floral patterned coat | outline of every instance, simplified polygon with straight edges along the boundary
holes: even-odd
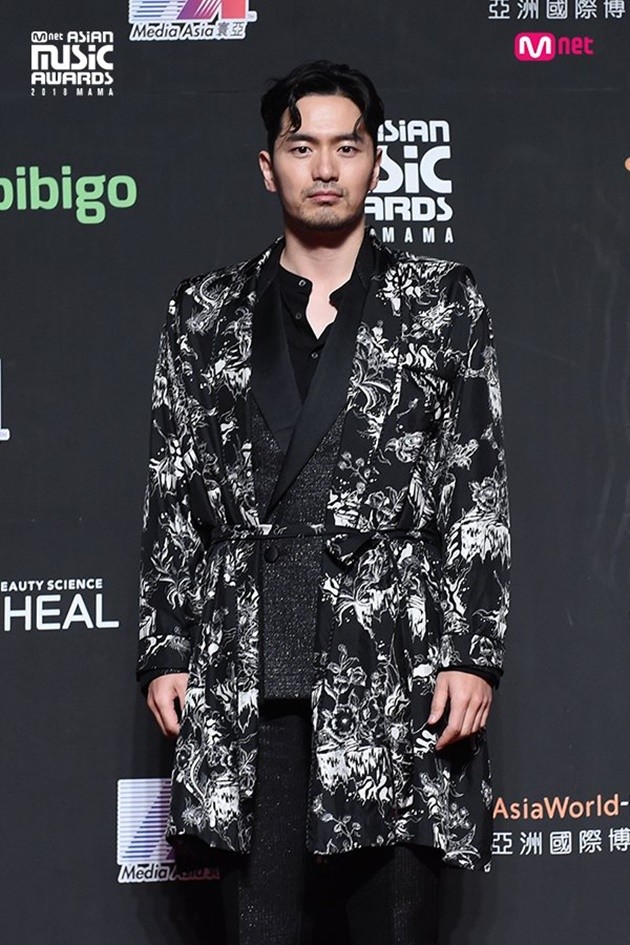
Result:
[[[472,869],[489,868],[492,794],[485,731],[436,753],[434,744],[445,723],[426,725],[438,670],[466,664],[501,669],[508,602],[509,524],[500,394],[490,318],[469,269],[457,263],[419,257],[384,247],[370,230],[377,263],[359,325],[338,335],[328,370],[331,385],[348,370],[336,403],[346,409],[342,438],[324,522],[295,526],[299,533],[324,533],[316,640],[316,677],[311,696],[313,734],[306,849],[332,855],[364,846],[418,843],[439,847],[447,864]],[[154,385],[151,459],[145,500],[141,584],[141,624],[138,670],[189,671],[189,682],[175,751],[168,838],[173,844],[190,835],[220,849],[248,851],[251,838],[258,738],[260,595],[258,572],[261,545],[293,528],[269,523],[256,509],[251,456],[251,360],[257,277],[272,247],[252,260],[185,281],[177,289],[162,333]],[[289,447],[275,494],[287,487],[336,413],[332,402],[323,418],[311,403],[314,431],[301,427],[302,442]]]

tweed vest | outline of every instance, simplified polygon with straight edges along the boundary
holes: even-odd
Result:
[[[314,646],[317,612],[317,600],[323,537],[311,536],[275,539],[263,544],[261,558],[261,641],[261,691],[263,698],[309,698],[314,676]],[[339,451],[345,411],[342,409],[320,443],[273,510],[271,519],[275,524],[323,522],[331,481]],[[255,495],[261,516],[272,494],[285,455],[273,436],[254,398],[252,398],[252,452]]]

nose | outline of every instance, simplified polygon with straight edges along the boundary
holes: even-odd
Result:
[[[314,180],[320,180],[326,182],[332,181],[338,179],[338,165],[334,151],[328,148],[320,148],[316,153],[312,166],[312,175]]]

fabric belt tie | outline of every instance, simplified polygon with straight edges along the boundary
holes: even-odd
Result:
[[[320,524],[290,523],[279,525],[272,523],[261,523],[257,525],[238,525],[227,528],[223,526],[214,527],[209,532],[210,545],[221,542],[285,539],[311,537],[327,538],[326,549],[333,559],[342,567],[348,567],[361,553],[368,543],[382,539],[419,539],[438,550],[440,546],[439,537],[434,531],[426,528],[380,528],[366,529],[344,528],[329,529]]]

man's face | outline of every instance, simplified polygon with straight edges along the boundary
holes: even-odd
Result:
[[[301,117],[301,125],[297,131],[291,131],[288,109],[284,114],[280,133],[274,144],[273,157],[266,151],[260,152],[259,161],[267,191],[278,193],[286,220],[295,227],[312,231],[332,232],[348,229],[362,219],[365,196],[378,182],[381,152],[374,153],[373,143],[363,124],[358,107],[349,99],[340,95],[309,95],[298,100],[297,104]]]

